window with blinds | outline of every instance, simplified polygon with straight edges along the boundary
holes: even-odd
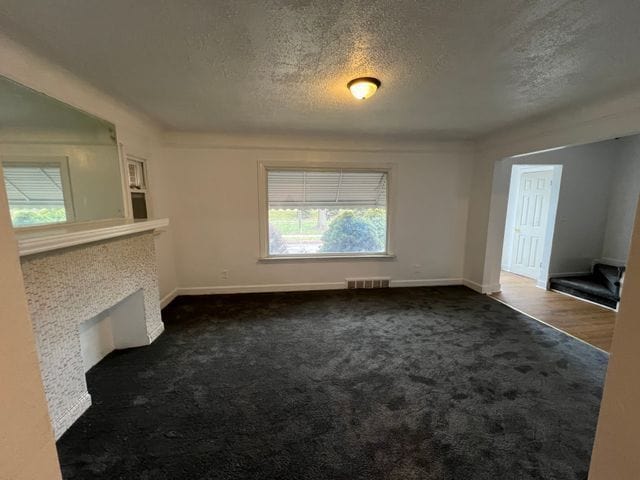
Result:
[[[340,255],[377,254],[387,253],[387,232],[388,172],[383,170],[323,169],[286,169],[268,168],[266,172],[266,191],[268,217],[269,241],[268,252],[269,256]]]
[[[2,166],[5,186],[13,225],[17,227],[24,226],[65,222],[69,220],[69,212],[67,208],[67,201],[63,179],[62,167],[60,163],[23,163],[3,162]]]

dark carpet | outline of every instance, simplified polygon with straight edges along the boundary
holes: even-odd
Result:
[[[180,297],[162,312],[168,330],[152,346],[114,352],[89,372],[87,377],[94,404],[57,444],[65,479],[373,479],[514,480],[537,479],[586,479],[608,356],[600,351],[518,313],[493,300],[462,287],[445,287],[274,294]]]

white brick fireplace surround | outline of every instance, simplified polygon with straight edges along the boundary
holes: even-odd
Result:
[[[110,315],[109,331],[113,334],[112,348],[125,348],[150,344],[162,333],[164,326],[161,319],[153,229],[168,225],[167,219],[135,223],[123,221],[102,225],[98,228],[65,231],[53,236],[17,234],[28,302],[35,335],[41,371],[51,419],[56,438],[60,437],[91,404],[91,397],[87,389],[80,334],[80,327],[83,323],[101,316]],[[132,304],[141,306],[131,309]],[[129,299],[141,298],[138,302]]]

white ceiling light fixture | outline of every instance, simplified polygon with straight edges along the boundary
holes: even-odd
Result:
[[[354,97],[359,100],[363,100],[368,98],[375,94],[377,90],[381,84],[380,80],[372,77],[361,77],[352,80],[346,85]]]

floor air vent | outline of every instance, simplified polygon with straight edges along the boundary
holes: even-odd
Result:
[[[348,289],[361,289],[384,288],[389,288],[390,284],[390,278],[353,278],[351,279],[346,279],[346,284]]]

